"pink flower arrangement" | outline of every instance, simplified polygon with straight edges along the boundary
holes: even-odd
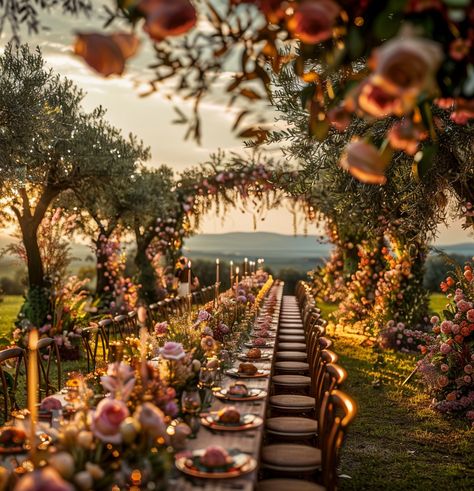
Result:
[[[129,415],[129,411],[125,403],[119,400],[106,398],[99,402],[96,409],[93,414],[91,427],[93,432],[96,437],[105,442],[115,444],[121,443],[122,437],[120,430],[120,425]]]
[[[169,327],[167,322],[166,321],[164,322],[160,322],[155,324],[154,329],[155,335],[159,337],[167,336],[165,335],[168,333]]]
[[[440,322],[440,318],[435,318],[433,332],[427,343],[425,356],[419,363],[419,371],[428,389],[434,397],[434,407],[440,411],[454,413],[470,413],[474,408],[474,381],[472,375],[474,369],[472,363],[474,356],[474,344],[473,340],[474,324],[472,323],[474,294],[474,277],[464,273],[472,271],[472,264],[467,264],[463,271],[457,271],[455,277],[449,277],[442,283],[450,301],[448,307],[444,312],[448,318]]]
[[[100,378],[101,383],[104,389],[110,393],[112,397],[126,401],[128,400],[135,384],[135,375],[134,371],[130,366],[123,362],[116,362],[109,365],[107,375]]]
[[[159,350],[161,357],[165,359],[174,361],[178,361],[184,358],[186,354],[181,343],[173,342],[174,341],[169,341],[165,343],[164,347]]]
[[[15,491],[74,491],[74,487],[70,483],[66,482],[54,468],[49,466],[43,468],[27,474],[21,479],[15,487]]]

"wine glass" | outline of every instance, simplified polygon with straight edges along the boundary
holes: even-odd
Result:
[[[191,389],[185,389],[182,394],[181,400],[182,412],[189,414],[196,414],[200,411],[202,403],[200,394],[196,387]]]
[[[195,438],[200,426],[199,413],[201,409],[202,403],[200,394],[197,388],[190,389],[185,389],[182,394],[181,401],[181,407],[184,414],[184,419],[187,424],[191,428],[192,434],[189,438]]]

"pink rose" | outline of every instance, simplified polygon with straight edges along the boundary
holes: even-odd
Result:
[[[437,380],[439,388],[440,387],[445,387],[449,384],[449,380],[447,376],[443,375],[440,375]]]
[[[106,391],[110,392],[113,398],[119,398],[125,401],[129,398],[132,391],[135,385],[135,374],[133,369],[127,364],[123,362],[116,362],[109,364],[107,374],[108,375],[100,377],[101,384]]]
[[[440,349],[441,353],[446,354],[450,353],[451,351],[451,347],[450,345],[446,343],[442,343],[440,347]]]
[[[444,372],[448,372],[449,370],[449,366],[446,364],[441,364],[440,367],[441,371]]]
[[[474,369],[472,365],[470,364],[466,364],[468,365],[465,365],[464,369],[465,373],[470,374],[472,374]]]
[[[169,341],[165,343],[164,348],[161,348],[159,352],[162,358],[170,360],[178,361],[185,357],[185,353],[182,344],[175,342]]]
[[[445,334],[449,334],[451,332],[452,322],[446,320],[442,322],[440,327],[442,332]]]
[[[453,334],[458,334],[460,330],[460,326],[457,324],[453,324],[451,330]]]
[[[342,156],[340,163],[341,167],[351,173],[355,178],[364,183],[373,184],[385,184],[386,180],[384,173],[389,163],[390,158],[386,155],[381,155],[375,146],[361,140],[355,140],[348,144]]]
[[[288,21],[288,29],[293,35],[304,43],[309,44],[316,44],[326,40],[332,37],[332,29],[340,10],[339,6],[331,0],[321,0],[315,1],[307,0],[294,5],[294,14]]]
[[[121,442],[122,438],[120,430],[120,426],[124,419],[129,416],[129,412],[125,402],[107,398],[100,401],[96,409],[93,414],[92,423],[91,427],[94,434],[96,436],[103,441],[114,444],[118,444]]]
[[[463,378],[464,382],[468,384],[469,384],[473,381],[472,380],[471,376],[467,375],[466,374]]]
[[[469,322],[474,322],[474,309],[467,310],[466,317]]]
[[[149,402],[147,402],[140,405],[135,412],[134,417],[140,422],[142,429],[154,438],[162,438],[167,439],[167,426],[164,413],[156,406]]]
[[[457,302],[457,308],[462,312],[466,312],[471,309],[472,309],[473,306],[471,302],[468,302],[464,300],[459,300],[461,301]]]
[[[26,474],[19,480],[13,491],[74,491],[74,487],[63,479],[62,478],[57,471],[50,466],[34,471]]]
[[[155,334],[159,337],[162,337],[166,335],[168,331],[168,324],[165,320],[165,322],[156,323],[154,327]]]

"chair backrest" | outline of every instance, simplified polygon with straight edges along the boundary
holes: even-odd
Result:
[[[327,348],[329,349],[332,345],[332,341],[324,336],[324,330],[320,326],[316,325],[313,329],[308,340],[308,361],[310,366],[310,370],[313,371],[315,367],[319,364],[320,351]]]
[[[321,359],[325,357],[328,361],[321,363],[321,370],[318,372],[314,381],[315,399],[315,412],[317,416],[320,412],[321,406],[325,392],[340,388],[343,383],[347,378],[347,372],[344,368],[337,364],[337,355],[329,350],[323,350],[321,354],[322,355]]]
[[[326,392],[321,407],[319,421],[319,446],[322,452],[322,473],[323,483],[327,491],[335,491],[337,487],[337,469],[340,452],[348,426],[353,420],[357,413],[357,406],[354,400],[342,391],[336,389],[331,392]]]
[[[326,373],[325,367],[329,363],[337,363],[338,359],[338,355],[329,349],[325,349],[320,347],[321,350],[319,358],[319,365],[312,366],[311,376],[312,380],[312,385],[315,395],[319,396],[320,394],[321,400],[324,393],[322,390],[324,377]]]
[[[39,340],[37,344],[38,353],[39,393],[39,400],[43,399],[43,393],[46,398],[51,393],[57,392],[62,388],[61,384],[62,372],[61,359],[59,349],[56,341],[52,338],[46,337]],[[56,367],[56,382],[54,385],[51,376],[51,368],[54,364]]]
[[[117,341],[117,334],[120,340],[124,340],[128,336],[138,336],[138,324],[135,311],[132,311],[127,314],[118,315],[114,317],[113,321],[114,325],[114,337]]]
[[[18,379],[20,374],[21,366],[23,365],[25,372],[25,377],[27,377],[27,373],[26,352],[22,348],[16,347],[0,350],[0,371],[1,395],[3,398],[3,414],[1,415],[4,422],[9,419],[12,410],[19,408],[16,398],[16,392],[18,385]],[[10,366],[14,373],[12,376],[6,366],[7,362]]]
[[[94,371],[96,368],[98,358],[99,358],[106,362],[108,358],[108,354],[109,340],[104,330],[104,327],[100,325],[94,326],[90,326],[82,329],[81,335],[84,349],[86,353],[87,363],[87,368],[88,372]]]
[[[159,301],[157,305],[161,315],[161,321],[165,320],[168,321],[169,319],[169,313],[167,307],[167,305],[164,300],[160,301]]]

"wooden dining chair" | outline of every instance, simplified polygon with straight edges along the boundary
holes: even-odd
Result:
[[[16,396],[18,385],[18,380],[23,366],[26,379],[27,375],[27,363],[25,350],[19,347],[12,347],[0,351],[0,371],[1,395],[3,398],[3,413],[0,415],[3,422],[7,421],[10,417],[12,410],[19,409]]]
[[[287,387],[287,390],[283,393],[272,395],[269,399],[269,406],[272,412],[281,413],[296,413],[317,414],[315,410],[317,406],[318,388],[321,388],[320,378],[319,373],[324,373],[325,365],[321,358],[321,353],[318,351],[318,362],[313,367],[311,371],[310,383],[314,388],[312,395],[301,395],[297,393],[301,391],[301,386],[293,387]],[[319,351],[324,350],[321,348],[327,344],[319,344],[320,348]]]
[[[57,343],[53,338],[46,337],[39,340],[37,345],[38,353],[38,363],[39,385],[38,389],[39,393],[39,400],[41,401],[43,397],[47,397],[52,393],[58,392],[62,387],[61,383],[62,375],[62,369],[60,353]],[[52,374],[52,367],[55,366],[56,378],[56,383],[53,383]]]
[[[281,438],[294,441],[311,439],[317,435],[318,425],[318,421],[312,417],[292,416],[276,416],[278,417],[267,418],[265,425],[267,434],[272,437]],[[339,389],[347,377],[347,373],[344,368],[334,363],[329,363],[322,368],[324,374],[321,380],[314,380],[313,384],[314,390],[314,415],[319,416],[324,395],[327,392],[331,393],[334,389]],[[336,355],[331,352],[327,352],[334,356]]]
[[[334,390],[325,394],[321,408],[319,419],[318,442],[317,446],[289,443],[277,443],[264,446],[261,453],[261,467],[269,471],[273,474],[286,475],[296,475],[311,474],[322,469],[322,484],[327,491],[335,491],[337,484],[337,466],[339,454],[348,427],[357,414],[357,407],[355,401],[343,392],[339,390]]]
[[[96,326],[90,326],[82,329],[81,336],[84,349],[86,355],[88,372],[94,371],[97,365],[97,361],[101,360],[106,364],[108,357],[108,351],[109,341],[103,327],[100,324]]]

